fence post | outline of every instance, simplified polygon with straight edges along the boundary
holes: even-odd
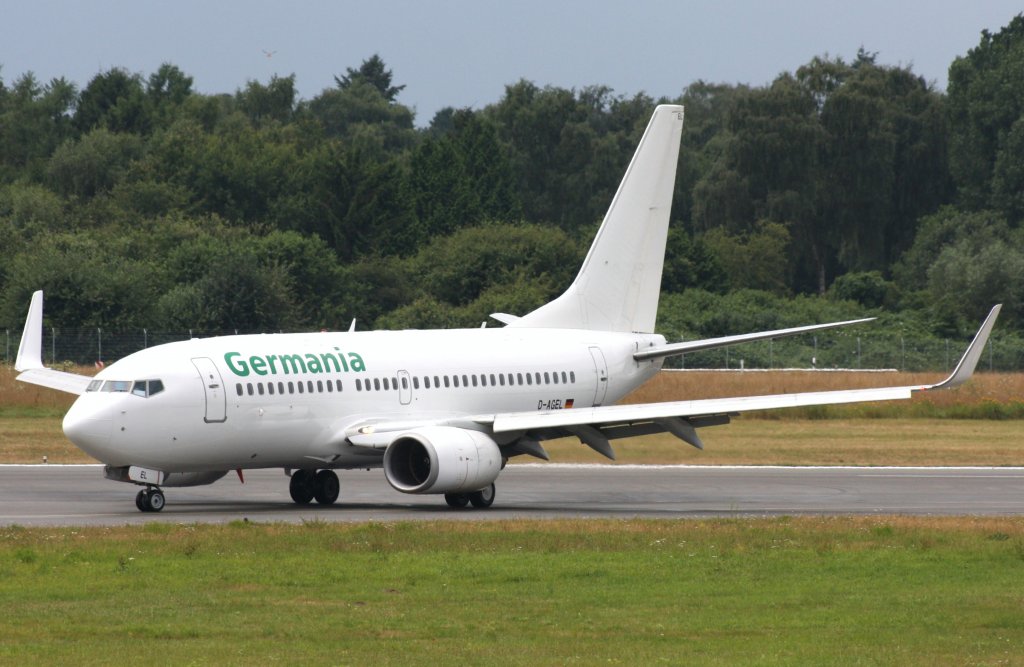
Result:
[[[144,328],[143,331],[144,345],[144,349],[148,349],[148,332],[146,328]]]
[[[56,364],[56,351],[55,353],[56,345],[56,337],[55,328],[51,326],[51,364]]]
[[[906,371],[905,364],[905,338],[901,335],[900,339],[901,343],[901,358],[900,371]]]
[[[858,336],[856,340],[857,342],[857,369],[861,369],[861,338]]]
[[[98,338],[97,343],[98,347],[97,354],[97,362],[102,363],[102,329],[99,327],[97,327],[97,332]]]

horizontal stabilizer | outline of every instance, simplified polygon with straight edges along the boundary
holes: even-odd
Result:
[[[650,348],[636,352],[633,356],[635,360],[640,361],[718,348],[750,342],[797,335],[873,321],[877,318],[864,318],[853,320],[783,329],[730,336],[664,345]]]

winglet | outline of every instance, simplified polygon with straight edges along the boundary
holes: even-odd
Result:
[[[991,310],[981,325],[974,338],[967,348],[951,375],[940,383],[918,388],[919,391],[956,387],[964,383],[972,376],[983,351],[996,320],[1000,312],[1002,304],[997,304]]]
[[[22,336],[18,354],[15,365],[16,371],[21,371],[44,368],[42,361],[42,330],[43,308],[43,293],[40,289],[34,293],[32,297]]]

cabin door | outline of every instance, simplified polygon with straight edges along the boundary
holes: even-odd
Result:
[[[412,393],[412,386],[409,372],[401,369],[397,374],[398,378],[400,403],[403,405],[408,405],[411,403]]]
[[[221,423],[226,421],[226,395],[219,370],[210,358],[192,358],[192,362],[201,377],[204,390],[205,402],[205,411],[204,422],[209,423]]]

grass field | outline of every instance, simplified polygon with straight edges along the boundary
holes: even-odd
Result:
[[[348,524],[177,526],[155,523],[140,527],[81,529],[0,529],[0,664],[399,664],[703,664],[926,665],[1021,664],[1024,660],[1024,592],[1024,519],[783,518],[771,520],[665,521],[515,521],[484,523]]]

